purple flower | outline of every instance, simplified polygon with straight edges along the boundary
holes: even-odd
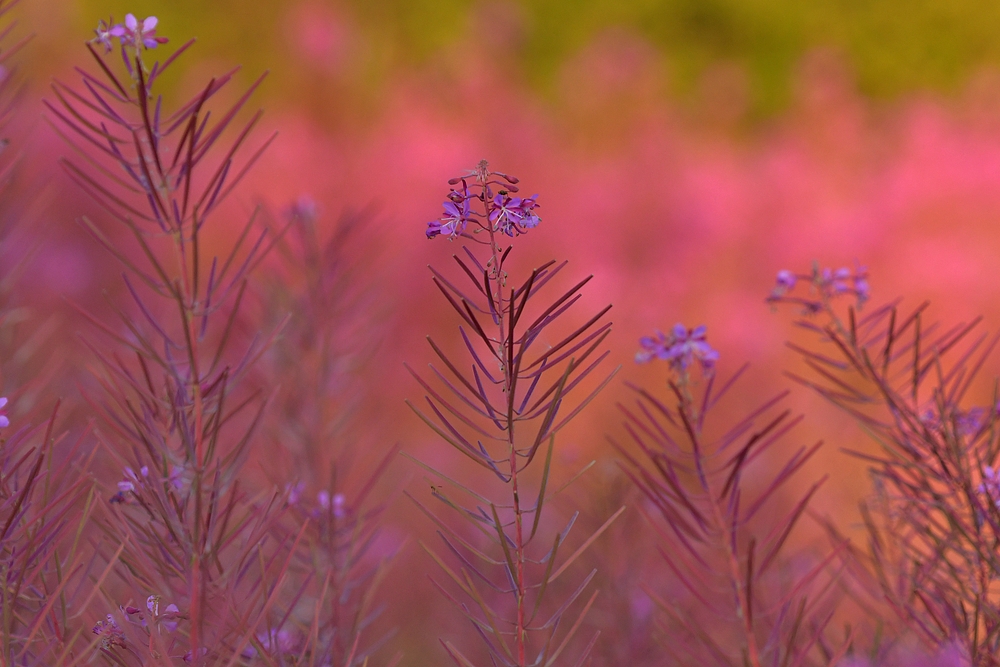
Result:
[[[868,275],[866,267],[856,264],[853,270],[847,267],[842,267],[835,270],[828,267],[820,269],[816,264],[813,268],[810,283],[814,293],[818,293],[820,298],[807,298],[799,296],[789,296],[800,279],[806,280],[808,276],[797,275],[787,270],[778,271],[775,286],[766,300],[770,302],[784,301],[801,305],[807,314],[814,314],[825,309],[827,300],[846,294],[853,294],[857,300],[858,309],[870,298],[870,289],[867,279]]]
[[[527,198],[513,197],[505,190],[501,190],[493,199],[494,207],[489,216],[490,222],[494,224],[494,229],[512,237],[524,233],[528,230],[537,226],[542,221],[532,210],[537,207],[537,194]]]
[[[703,372],[711,372],[720,354],[706,342],[707,328],[703,325],[690,330],[679,323],[673,327],[669,336],[657,330],[656,337],[644,337],[639,340],[641,348],[635,358],[637,363],[645,363],[655,358],[666,360],[674,371],[685,372],[696,361],[701,365]]]
[[[186,482],[185,467],[173,465],[167,481],[171,485],[178,491],[182,491]]]
[[[859,306],[870,298],[870,287],[867,278],[867,271],[865,267],[859,267],[853,278],[853,289],[856,294]]]
[[[94,31],[96,36],[91,41],[91,43],[102,45],[105,49],[105,53],[110,53],[113,47],[111,40],[114,38],[121,38],[125,33],[124,27],[120,24],[113,24],[113,19],[109,19],[107,22],[100,20],[98,26]]]
[[[92,629],[93,634],[100,636],[101,640],[101,646],[106,650],[116,646],[122,648],[126,648],[124,634],[120,627],[116,622],[111,614],[108,614],[105,621],[98,621]]]
[[[782,270],[777,273],[776,284],[767,300],[775,300],[779,299],[795,288],[799,276],[788,270]]]
[[[285,492],[287,495],[287,503],[290,505],[296,505],[300,500],[302,492],[305,490],[305,482],[300,481],[294,484],[285,484]]]
[[[845,293],[850,289],[849,282],[851,278],[851,270],[845,266],[835,271],[829,268],[824,268],[821,275],[820,284],[826,287],[832,295],[837,295]]]
[[[3,409],[6,405],[8,403],[8,399],[4,397],[0,397],[0,428],[8,427],[11,424]]]
[[[258,632],[256,636],[262,647],[270,654],[277,656],[286,653],[292,652],[296,649],[298,642],[291,632],[283,629],[281,630],[272,629],[268,632]],[[257,650],[252,646],[248,646],[242,651],[241,655],[246,658],[254,658],[257,654]]]
[[[111,499],[111,503],[122,503],[127,502],[129,493],[135,493],[136,485],[143,486],[143,481],[135,472],[131,467],[125,467],[123,473],[123,479],[117,483],[118,492]],[[140,474],[142,478],[148,477],[149,471],[147,466],[140,467]]]
[[[343,493],[335,493],[331,499],[330,493],[324,490],[317,493],[317,501],[322,510],[329,512],[332,508],[333,515],[337,518],[343,518],[346,514],[346,499]]]
[[[286,216],[290,219],[296,219],[310,223],[315,221],[318,215],[318,204],[310,195],[303,194],[291,205],[286,210]]]
[[[440,234],[445,234],[453,239],[464,232],[470,216],[470,198],[467,188],[462,193],[454,190],[449,193],[448,200],[443,203],[444,214],[440,219],[427,223],[426,237],[431,239]]]
[[[167,605],[162,616],[164,620],[162,622],[163,627],[170,632],[176,631],[179,622],[175,620],[179,615],[179,608],[173,603]]]
[[[996,470],[991,466],[984,466],[982,474],[982,482],[977,489],[979,493],[987,495],[996,506],[1000,509],[1000,470]]]
[[[183,662],[188,663],[193,662],[194,658],[194,655],[190,649],[183,655]],[[207,647],[202,647],[198,649],[198,654],[199,658],[207,655],[208,651]]]
[[[666,336],[663,332],[657,331],[655,337],[648,336],[640,338],[640,351],[636,353],[635,358],[636,363],[647,363],[655,357],[659,357],[668,345]]]
[[[987,412],[985,408],[976,406],[965,412],[959,411],[955,417],[955,423],[957,432],[961,435],[967,436],[977,433],[981,428],[987,416]]]
[[[110,33],[114,36],[119,36],[123,45],[130,45],[136,48],[143,46],[148,50],[168,41],[166,37],[157,37],[154,32],[158,22],[157,17],[151,16],[144,19],[140,22],[133,14],[127,14],[120,36]]]

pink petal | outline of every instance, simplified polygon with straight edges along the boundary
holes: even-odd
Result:
[[[142,28],[144,32],[148,32],[154,30],[158,22],[157,17],[151,16],[144,19]]]
[[[138,22],[135,16],[131,13],[126,15],[125,20],[125,25],[129,30],[133,31],[138,27]]]

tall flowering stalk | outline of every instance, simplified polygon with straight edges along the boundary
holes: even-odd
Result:
[[[291,224],[268,261],[272,273],[281,277],[266,284],[265,306],[273,321],[289,318],[281,339],[270,350],[263,365],[269,384],[280,385],[265,430],[287,466],[274,466],[273,476],[293,480],[287,487],[288,512],[277,537],[286,540],[304,524],[308,525],[289,571],[289,579],[300,595],[276,606],[270,632],[283,639],[283,656],[290,661],[300,654],[308,654],[318,665],[363,666],[390,637],[392,630],[379,631],[377,620],[384,607],[378,596],[379,583],[394,553],[381,542],[381,520],[389,500],[379,493],[382,475],[398,453],[398,447],[371,447],[358,432],[354,413],[359,404],[357,386],[359,373],[377,345],[370,279],[360,277],[358,231],[371,222],[368,213],[345,213],[328,236],[324,234],[316,203],[304,196],[286,212]]]
[[[740,419],[719,419],[719,405],[748,367],[744,366],[722,383],[715,372],[718,353],[708,344],[705,326],[690,329],[678,323],[669,333],[643,338],[636,362],[665,361],[669,364],[667,398],[633,385],[637,398],[633,405],[620,405],[631,447],[611,439],[622,456],[622,470],[647,499],[641,510],[659,537],[658,549],[663,558],[663,575],[648,580],[672,582],[667,592],[650,583],[643,589],[664,613],[662,647],[678,664],[745,665],[835,665],[850,647],[850,638],[838,645],[830,639],[828,629],[836,603],[829,590],[836,577],[828,572],[843,544],[823,559],[818,559],[794,572],[783,548],[826,475],[786,507],[785,487],[817,451],[821,443],[799,448],[775,474],[769,472],[774,449],[801,419],[780,405],[787,392],[769,398]]]
[[[1000,464],[1000,433],[995,380],[988,405],[970,405],[968,397],[999,337],[976,331],[981,318],[948,326],[926,321],[927,302],[903,311],[898,300],[875,308],[861,316],[855,307],[840,308],[828,297],[796,325],[815,335],[815,346],[788,345],[799,354],[811,374],[792,376],[850,415],[877,441],[879,452],[851,452],[871,464],[875,496],[861,507],[868,533],[867,549],[853,549],[852,568],[863,590],[876,591],[875,599],[890,606],[904,626],[921,638],[930,652],[949,652],[966,665],[997,665],[1000,648],[1000,489],[995,472]],[[793,285],[782,284],[783,271],[769,302],[802,305]]]
[[[515,238],[538,226],[537,197],[518,198],[517,178],[491,170],[484,160],[468,175],[453,179],[442,219],[427,224],[426,237],[446,236],[471,242],[453,256],[467,282],[464,290],[433,268],[434,282],[462,321],[459,330],[469,356],[465,364],[457,364],[429,337],[430,345],[447,370],[429,367],[443,389],[437,390],[418,373],[410,371],[426,392],[428,412],[410,403],[416,414],[446,442],[492,477],[495,492],[485,483],[459,482],[430,467],[423,467],[471,500],[475,507],[467,507],[439,485],[432,484],[432,495],[464,520],[472,530],[465,530],[437,516],[418,499],[411,497],[440,529],[438,533],[449,552],[449,560],[423,545],[466,600],[461,601],[441,583],[434,582],[461,610],[485,644],[491,664],[517,666],[557,664],[597,594],[591,594],[566,632],[556,637],[570,606],[581,596],[594,571],[555,608],[545,603],[547,592],[578,557],[624,509],[618,511],[568,557],[557,564],[576,516],[560,531],[545,538],[542,510],[555,494],[549,484],[555,435],[609,382],[614,371],[589,393],[576,400],[577,388],[609,354],[599,350],[612,325],[601,322],[610,305],[548,347],[539,340],[578,301],[589,276],[553,300],[539,304],[541,290],[566,266],[551,261],[536,269],[518,286],[509,285],[508,262]],[[450,641],[441,641],[455,664],[468,667],[475,663]],[[596,634],[572,661],[581,665],[597,639]],[[505,500],[493,499],[502,492]]]
[[[249,274],[268,250],[266,229],[246,248],[255,224],[251,216],[221,259],[204,251],[205,223],[215,222],[223,202],[272,139],[268,140],[240,164],[238,157],[262,112],[256,112],[218,153],[214,151],[261,79],[221,114],[210,114],[207,104],[232,80],[235,70],[211,80],[198,95],[172,109],[155,90],[156,82],[194,42],[187,42],[162,62],[149,63],[151,50],[167,41],[155,35],[156,19],[128,16],[122,25],[102,23],[87,47],[97,66],[97,74],[80,69],[80,87],[54,82],[55,101],[46,102],[56,128],[76,150],[80,160],[62,160],[67,174],[126,232],[124,238],[85,218],[82,225],[122,264],[124,286],[133,304],[110,303],[121,324],[107,323],[88,315],[113,345],[88,344],[99,363],[104,396],[87,395],[94,410],[104,416],[101,441],[120,477],[115,491],[101,506],[101,528],[106,536],[104,556],[117,585],[100,588],[105,607],[92,631],[101,653],[113,664],[237,664],[271,652],[272,641],[257,628],[276,602],[296,535],[285,545],[269,539],[280,516],[275,493],[249,497],[239,474],[265,402],[260,392],[239,383],[267,343],[247,337],[238,312]],[[244,348],[234,356],[234,343]]]

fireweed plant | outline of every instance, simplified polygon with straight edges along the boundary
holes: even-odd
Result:
[[[829,567],[837,552],[794,572],[782,550],[825,475],[789,506],[782,506],[783,488],[815,453],[822,443],[797,449],[774,476],[768,474],[774,448],[803,418],[780,406],[788,391],[771,397],[737,420],[718,413],[717,407],[748,367],[744,366],[721,382],[715,370],[719,355],[708,343],[706,326],[690,329],[679,323],[669,332],[641,339],[636,362],[666,361],[668,394],[664,397],[630,384],[637,395],[634,405],[620,405],[631,446],[610,439],[622,457],[621,468],[647,500],[638,506],[658,534],[663,573],[652,580],[673,582],[668,596],[648,585],[644,590],[662,611],[662,647],[676,664],[707,665],[835,665],[846,653],[849,641],[832,641],[827,632],[836,604]]]
[[[72,665],[89,652],[70,660],[64,648],[83,632],[74,630],[69,614],[79,600],[89,554],[80,537],[94,509],[94,486],[77,472],[77,465],[87,465],[79,455],[87,433],[72,440],[58,430],[59,402],[53,406],[43,392],[60,369],[60,355],[53,353],[50,334],[19,295],[24,285],[22,281],[33,249],[21,228],[32,201],[11,195],[11,185],[18,176],[19,154],[24,148],[11,128],[17,106],[19,84],[13,56],[27,42],[27,38],[9,45],[14,22],[0,30],[0,270],[0,386],[8,396],[0,396],[0,665]],[[5,20],[14,3],[0,1],[0,16]],[[23,406],[14,413],[7,412],[19,402]],[[32,426],[32,421],[40,416],[41,424]]]
[[[155,34],[157,19],[127,16],[123,24],[101,23],[87,49],[98,67],[95,74],[79,68],[80,85],[53,82],[54,101],[46,101],[53,125],[81,157],[62,161],[67,174],[102,207],[117,231],[84,218],[82,224],[123,266],[122,280],[133,305],[110,303],[121,323],[114,324],[89,316],[111,343],[86,343],[100,364],[96,374],[105,393],[84,396],[102,420],[99,442],[118,469],[117,487],[98,504],[101,539],[91,538],[105,570],[93,589],[99,600],[91,610],[93,642],[108,664],[244,664],[258,659],[274,665],[305,659],[309,643],[279,639],[292,610],[282,587],[305,525],[288,534],[279,534],[283,503],[279,491],[250,495],[241,482],[241,470],[265,401],[259,390],[243,386],[240,380],[269,343],[247,335],[239,317],[249,275],[268,250],[266,229],[244,248],[256,222],[251,215],[222,258],[204,252],[206,224],[215,223],[223,203],[272,138],[241,162],[237,159],[261,113],[255,113],[225,146],[221,141],[263,76],[221,114],[210,113],[208,105],[232,79],[236,71],[211,79],[197,95],[173,108],[155,90],[157,81],[194,42],[190,40],[162,62],[150,62],[150,52],[167,41]]]
[[[57,401],[45,402],[58,354],[42,360],[18,288],[27,255],[7,196],[0,201],[0,665],[73,667],[80,664],[356,667],[373,663],[392,635],[379,627],[378,585],[394,550],[378,537],[388,498],[378,483],[397,450],[385,447],[366,459],[344,441],[350,379],[340,351],[352,338],[334,319],[358,324],[346,240],[364,218],[349,218],[321,243],[314,210],[304,199],[273,225],[256,212],[231,235],[229,196],[272,139],[248,149],[260,112],[236,126],[259,79],[220,112],[208,111],[226,92],[236,70],[211,80],[192,98],[175,105],[159,93],[158,83],[192,41],[159,62],[151,58],[168,44],[154,18],[101,22],[87,48],[94,64],[74,86],[56,80],[47,118],[75,151],[64,170],[104,211],[81,224],[122,267],[121,298],[108,296],[114,320],[84,312],[104,338],[85,341],[95,359],[92,386],[80,392],[96,421],[64,435]],[[778,394],[742,415],[727,409],[746,367],[724,378],[706,328],[680,325],[641,340],[637,361],[661,364],[668,379],[664,393],[633,387],[637,400],[622,408],[628,441],[614,442],[663,560],[643,576],[645,593],[656,603],[665,664],[777,666],[899,664],[897,647],[913,635],[948,664],[1000,664],[1000,389],[984,407],[967,399],[999,337],[975,333],[978,321],[949,327],[924,322],[927,304],[903,311],[898,301],[861,312],[870,292],[863,266],[809,273],[779,272],[769,303],[800,309],[815,346],[792,346],[812,374],[791,376],[852,415],[881,447],[881,453],[853,452],[871,464],[875,493],[862,509],[868,544],[858,548],[827,520],[828,553],[788,552],[824,478],[787,497],[819,444],[778,454],[797,421]],[[553,290],[566,263],[549,262],[513,280],[514,245],[540,225],[538,196],[520,197],[516,180],[483,164],[451,182],[442,217],[426,225],[425,236],[459,243],[453,277],[432,268],[433,281],[458,316],[461,359],[429,338],[436,362],[414,376],[427,396],[413,411],[461,456],[447,472],[424,463],[432,498],[407,494],[437,529],[441,546],[422,544],[439,568],[431,578],[470,632],[441,642],[456,665],[552,666],[595,662],[593,571],[569,583],[578,560],[624,510],[599,515],[596,532],[577,538],[560,494],[591,465],[562,481],[552,469],[556,434],[587,406],[616,373],[597,370],[606,357],[607,310],[572,320],[587,277],[564,292]],[[14,107],[16,46],[0,49],[0,189],[16,174],[6,124]],[[285,462],[253,475],[246,464],[252,442],[263,435],[281,444]],[[265,260],[281,279],[263,287],[250,278]],[[848,597],[865,609],[841,632]]]
[[[867,277],[863,268],[835,272],[814,270],[809,274],[780,273],[769,302],[801,306],[807,316],[795,323],[817,336],[814,350],[791,345],[814,375],[794,378],[852,416],[878,442],[879,453],[851,452],[871,464],[875,495],[861,507],[868,538],[867,549],[852,548],[849,563],[861,590],[871,591],[895,613],[902,625],[920,638],[929,652],[953,655],[953,664],[1000,665],[1000,487],[996,471],[1000,462],[1000,433],[995,380],[989,405],[970,405],[967,396],[1000,337],[977,331],[980,318],[951,326],[926,321],[927,303],[903,310],[898,300],[875,308],[861,317],[856,307],[838,308],[834,298],[845,294],[857,296],[858,305],[868,297]]]
[[[268,269],[282,277],[265,284],[265,308],[277,325],[291,313],[280,340],[265,355],[266,382],[283,386],[273,401],[264,428],[269,442],[287,454],[275,458],[291,462],[290,469],[275,471],[275,485],[287,478],[287,522],[308,525],[288,576],[302,588],[302,601],[276,639],[290,645],[304,641],[313,642],[309,654],[317,656],[317,665],[360,665],[394,633],[372,630],[384,607],[374,597],[394,549],[378,553],[379,521],[391,499],[377,493],[381,477],[399,448],[369,448],[379,453],[373,463],[363,456],[351,415],[358,403],[354,382],[357,372],[373,353],[371,279],[361,279],[351,255],[359,251],[362,229],[372,221],[368,211],[344,213],[329,238],[321,239],[316,203],[303,196],[283,214],[292,223],[269,258]]]
[[[422,544],[452,583],[433,582],[466,618],[485,646],[488,659],[474,660],[450,640],[440,640],[451,659],[462,667],[485,664],[525,667],[529,665],[584,664],[597,638],[596,633],[570,656],[563,656],[598,593],[582,598],[594,570],[551,605],[546,595],[557,590],[556,582],[625,508],[620,509],[564,559],[576,513],[562,529],[550,534],[541,512],[569,482],[554,490],[549,483],[555,434],[585,407],[612,378],[613,370],[592,391],[577,400],[573,392],[609,354],[599,350],[612,325],[600,322],[611,306],[606,307],[549,347],[538,339],[578,301],[589,276],[556,298],[540,303],[542,290],[567,264],[549,262],[535,269],[516,286],[507,273],[514,240],[538,226],[537,197],[518,197],[517,178],[491,170],[484,160],[467,175],[450,180],[451,189],[441,219],[428,223],[426,236],[464,240],[461,253],[453,256],[466,283],[460,287],[432,267],[433,281],[460,318],[459,331],[469,358],[460,365],[429,337],[430,346],[446,368],[428,367],[443,389],[435,389],[421,374],[410,371],[426,393],[427,408],[409,405],[439,437],[484,471],[483,480],[461,482],[421,463],[433,477],[430,494],[450,511],[446,520],[414,495],[410,498],[437,526],[446,554]],[[439,479],[454,489],[454,493],[436,483]],[[568,615],[579,598],[575,618]]]

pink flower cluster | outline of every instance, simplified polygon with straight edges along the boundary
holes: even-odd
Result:
[[[106,52],[111,52],[113,48],[112,39],[118,39],[122,48],[129,47],[151,49],[168,41],[167,37],[160,37],[155,34],[158,21],[157,17],[151,16],[139,21],[132,13],[126,15],[124,23],[115,24],[111,18],[106,22],[101,20],[95,31],[96,36],[91,43],[104,45]]]

